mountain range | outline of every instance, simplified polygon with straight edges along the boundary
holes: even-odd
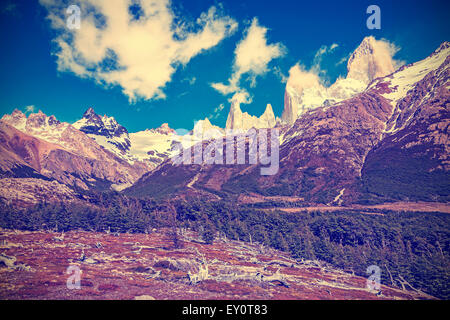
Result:
[[[176,132],[165,123],[158,128],[131,133],[111,116],[99,116],[91,107],[73,124],[63,122],[40,111],[27,116],[19,110],[3,116],[0,122],[0,197],[12,203],[24,205],[41,201],[82,198],[80,193],[91,190],[116,190],[135,197],[197,197],[213,199],[235,196],[241,199],[246,196],[264,200],[273,197],[284,197],[289,200],[332,205],[345,205],[357,203],[375,203],[398,200],[448,201],[450,188],[448,128],[449,124],[449,43],[445,42],[424,60],[397,68],[383,54],[374,38],[368,36],[348,59],[347,75],[328,87],[316,81],[299,81],[292,73],[286,84],[284,110],[281,119],[276,117],[269,103],[260,118],[241,111],[238,101],[232,101],[225,129],[214,126],[207,118],[198,122],[190,132],[183,135]],[[200,143],[206,146],[212,143],[210,132],[216,137],[222,137],[227,129],[258,130],[275,127],[279,132],[279,171],[273,176],[260,176],[261,164],[246,163],[237,165],[218,164],[173,164],[172,157],[180,150]]]
[[[173,165],[168,159],[151,172],[145,174],[131,187],[124,191],[130,195],[139,196],[162,195],[176,193],[217,198],[232,194],[237,196],[250,195],[262,201],[268,197],[284,196],[294,200],[332,205],[379,202],[401,200],[448,201],[450,186],[450,177],[448,172],[449,78],[449,43],[445,42],[434,52],[422,61],[403,66],[396,71],[381,77],[376,77],[385,71],[371,68],[373,57],[360,57],[375,52],[366,48],[372,44],[366,38],[349,61],[349,76],[356,73],[352,67],[358,59],[364,62],[357,64],[372,72],[368,77],[359,77],[368,83],[366,88],[358,94],[349,94],[350,98],[330,102],[326,100],[319,106],[312,105],[301,112],[292,124],[284,122],[280,126],[279,172],[271,176],[260,176],[260,164],[226,165]],[[292,107],[289,80],[286,90],[285,112]],[[172,178],[170,185],[166,186],[161,182],[168,177]]]

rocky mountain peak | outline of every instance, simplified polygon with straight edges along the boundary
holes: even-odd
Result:
[[[126,128],[117,123],[117,122],[113,117],[109,117],[105,114],[102,118],[96,113],[92,107],[89,107],[84,113],[82,119],[81,119],[72,125],[84,133],[91,134],[101,136],[108,138],[115,137],[119,137],[123,134],[128,134]]]
[[[267,124],[267,128],[271,128],[275,126],[276,122],[275,116],[271,104],[267,104],[266,108],[264,112],[261,116],[260,119],[262,122]]]
[[[26,117],[24,113],[18,109],[17,108],[12,112],[11,116],[17,118],[21,118]]]
[[[84,112],[83,117],[84,118],[90,118],[96,116],[97,116],[97,115],[92,107],[90,107]]]
[[[40,110],[39,109],[38,113],[33,113],[28,116],[27,125],[33,128],[39,128],[45,126],[47,118],[47,116]]]
[[[270,115],[274,114],[273,109],[270,103],[268,104],[267,105],[265,111],[263,114],[264,115],[272,116]]]
[[[82,118],[73,124],[74,127],[85,133],[99,144],[119,156],[126,153],[130,148],[130,138],[127,129],[121,125],[112,117],[105,115],[101,117],[96,113],[92,107],[89,107],[84,113]]]
[[[389,74],[395,71],[392,59],[390,54],[389,49],[385,43],[377,40],[371,36],[365,38],[349,58],[347,66],[347,72],[348,70],[347,78],[351,78],[362,82],[368,84],[377,77],[381,77]]]
[[[62,123],[53,115],[49,116],[51,117],[48,117],[47,121],[50,126],[60,125],[58,124]]]
[[[308,110],[314,109],[322,106],[327,107],[331,106],[336,103],[353,97],[366,89],[369,84],[375,79],[391,74],[395,71],[394,64],[392,57],[392,49],[390,44],[384,41],[380,41],[371,36],[364,38],[364,39],[352,54],[349,59],[347,65],[348,75],[344,78],[338,78],[331,86],[326,87],[321,84],[318,77],[314,72],[302,70],[299,66],[294,66],[291,70],[289,79],[286,86],[282,119],[285,124],[292,124],[298,118]]]
[[[27,119],[26,115],[21,111],[17,109],[16,109],[10,114],[5,114],[0,120],[20,130],[21,128],[22,130],[25,128]]]
[[[155,131],[161,134],[169,135],[170,134],[174,134],[175,132],[176,131],[169,127],[168,123],[163,123],[160,127],[156,128]]]
[[[369,37],[365,37],[358,47],[352,54],[348,62],[350,65],[350,62],[356,58],[363,56],[372,55],[374,51],[375,39],[374,37],[370,36]]]
[[[103,122],[101,117],[96,113],[92,107],[90,107],[83,113],[82,120],[85,119],[86,121],[84,122],[89,123],[101,127]]]
[[[255,116],[251,115],[246,112],[242,112],[240,108],[240,103],[237,101],[232,101],[226,124],[226,129],[236,129],[247,130],[251,128],[270,128],[274,127],[276,122],[274,113],[271,105],[268,104],[265,111],[259,118]]]
[[[240,108],[240,102],[235,100],[234,99],[231,103],[230,110],[227,119],[226,124],[226,128],[229,129],[235,129],[237,125],[237,122],[241,121],[242,116],[242,112]]]

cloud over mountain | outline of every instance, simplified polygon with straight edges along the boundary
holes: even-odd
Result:
[[[331,52],[339,46],[335,43],[330,46],[322,46],[315,54],[312,67],[308,70],[299,63],[295,64],[289,71],[289,75],[286,86],[285,101],[285,108],[282,115],[282,119],[288,123],[293,123],[298,116],[307,110],[315,108],[325,103],[331,104],[351,97],[362,91],[375,79],[379,77],[385,76],[395,71],[403,62],[394,59],[395,54],[398,52],[399,48],[390,42],[384,39],[378,40],[371,36],[365,38],[358,47],[349,57],[347,65],[347,76],[337,78],[335,82],[329,86],[324,78],[326,73],[320,66],[323,56]]]
[[[144,0],[137,2],[118,0],[112,6],[109,0],[87,0],[70,3],[51,0],[40,0],[41,4],[47,9],[51,27],[58,32],[55,40],[58,71],[71,72],[80,77],[93,79],[103,85],[119,85],[132,102],[140,98],[148,100],[152,99],[165,98],[164,88],[171,80],[178,67],[185,65],[195,56],[213,47],[235,32],[238,24],[235,20],[221,13],[217,7],[212,6],[194,22],[186,21],[172,10],[169,0]],[[81,21],[80,28],[71,30],[66,25],[66,10],[70,4],[77,4],[81,10]]]
[[[398,46],[384,39],[377,40],[372,37],[367,37],[362,47],[340,61],[338,63],[348,62],[348,78],[355,79],[367,84],[375,77],[383,76],[399,68],[405,62],[394,59],[395,54],[401,49]],[[292,87],[297,87],[301,92],[303,88],[316,87],[324,86],[326,81],[323,78],[327,71],[321,69],[321,62],[324,55],[332,53],[338,46],[336,43],[329,46],[323,45],[315,54],[312,67],[308,70],[299,63],[295,64],[289,71],[288,84]],[[371,58],[369,59],[363,59],[362,56]]]

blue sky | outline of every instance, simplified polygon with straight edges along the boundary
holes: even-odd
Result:
[[[172,53],[173,66],[168,64],[164,70],[154,72],[164,73],[167,68],[171,69],[159,90],[163,97],[150,96],[153,91],[148,85],[136,86],[132,83],[133,74],[121,74],[115,85],[109,75],[100,84],[92,78],[78,75],[69,68],[58,70],[58,39],[65,31],[51,26],[47,18],[48,12],[63,16],[68,4],[47,5],[32,1],[2,1],[0,5],[0,75],[1,114],[9,113],[16,108],[25,111],[26,106],[34,105],[36,111],[40,109],[48,115],[53,114],[62,121],[75,122],[88,107],[93,106],[97,113],[112,115],[131,132],[156,127],[167,121],[172,128],[192,128],[194,121],[212,116],[211,123],[224,127],[230,104],[229,100],[233,93],[225,95],[212,87],[213,82],[226,84],[236,71],[235,48],[246,36],[255,19],[259,31],[266,30],[263,34],[266,44],[279,52],[256,68],[253,64],[250,72],[241,74],[238,89],[247,91],[253,103],[240,105],[242,110],[258,116],[263,112],[267,103],[271,103],[276,116],[281,116],[285,86],[280,75],[287,75],[290,68],[298,62],[308,69],[315,63],[314,56],[321,47],[337,44],[336,49],[322,57],[320,67],[323,82],[333,82],[337,77],[346,73],[346,63],[338,63],[357,47],[364,37],[371,35],[379,39],[384,38],[400,49],[394,58],[410,63],[426,57],[444,41],[449,41],[450,29],[448,19],[449,5],[448,1],[297,1],[292,0],[262,1],[208,1],[204,0],[172,1],[169,11],[175,23],[187,25],[187,36],[205,35],[200,43],[189,38],[184,42],[171,42],[181,54]],[[381,30],[370,30],[366,28],[366,9],[371,3],[381,7]],[[136,72],[144,77],[161,68],[159,61],[166,60],[163,52],[160,60],[151,58],[142,70]],[[214,34],[202,33],[202,25],[196,22],[203,12],[205,23],[211,23]],[[137,96],[130,102],[130,94],[124,93],[124,87],[137,88],[148,97]],[[139,65],[134,64],[131,58],[128,70],[140,70]],[[212,7],[216,8],[215,15],[206,15]],[[93,49],[79,47],[94,56]],[[120,45],[121,38],[118,33],[115,45]],[[82,10],[81,31],[85,27]],[[142,48],[138,40],[132,44]],[[146,82],[156,81],[152,75]],[[246,68],[244,59],[241,70]]]

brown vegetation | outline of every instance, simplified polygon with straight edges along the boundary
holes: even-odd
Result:
[[[216,238],[213,245],[202,244],[196,233],[184,231],[180,236],[185,244],[183,248],[174,248],[164,232],[147,234],[109,234],[90,232],[71,231],[63,235],[50,232],[31,232],[0,230],[0,251],[3,256],[16,258],[14,265],[22,265],[21,269],[4,264],[0,269],[0,299],[132,299],[142,297],[149,297],[157,299],[423,299],[432,297],[420,293],[383,286],[380,294],[366,289],[366,279],[348,274],[317,261],[299,261],[291,258],[288,254],[258,245]],[[81,289],[69,290],[66,285],[67,277],[66,270],[69,265],[77,265],[81,270]]]

